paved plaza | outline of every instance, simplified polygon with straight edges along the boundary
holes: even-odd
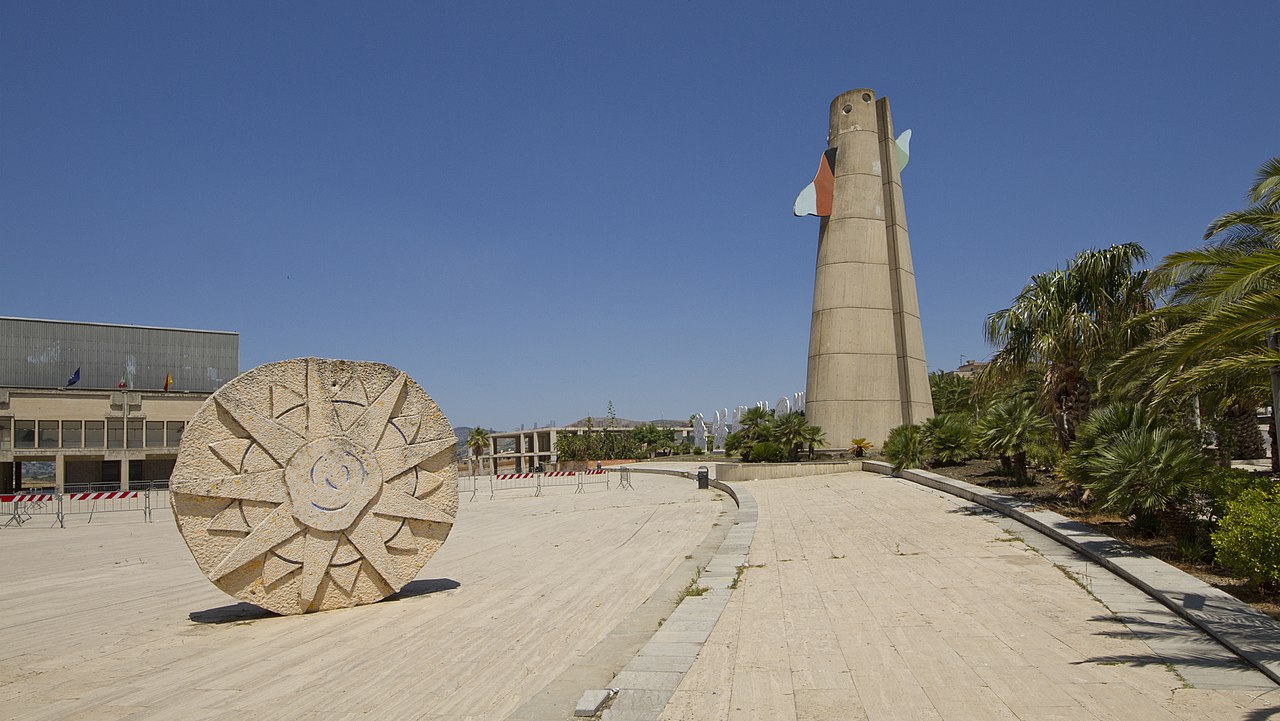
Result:
[[[158,513],[152,525],[121,513],[86,526],[81,519],[64,529],[27,527],[0,531],[1,601],[5,609],[0,636],[0,719],[347,719],[503,719],[571,669],[682,566],[733,503],[723,495],[700,492],[688,481],[662,476],[636,476],[635,491],[565,492],[539,497],[463,500],[455,530],[438,554],[398,597],[372,605],[302,616],[276,617],[223,594],[200,573],[170,518]],[[571,711],[584,684],[603,685],[627,659],[605,659],[560,701]]]
[[[1048,543],[968,503],[904,481],[866,472],[744,483],[758,503],[759,521],[747,568],[698,659],[678,687],[661,716],[665,721],[723,719],[820,720],[850,719],[1045,720],[1114,721],[1201,719],[1218,721],[1280,717],[1280,689],[1205,641],[1188,655],[1185,633],[1169,615],[1163,635],[1138,625],[1138,633],[1169,636],[1177,645],[1143,641],[1090,592],[1095,583],[1115,603],[1141,605],[1142,595],[1115,587],[1100,569],[1061,568],[1028,545]],[[1198,676],[1211,688],[1193,687],[1187,676]]]
[[[0,719],[520,719],[566,719],[582,690],[605,687],[671,613],[677,596],[736,521],[734,504],[725,494],[697,490],[689,479],[635,473],[635,491],[554,492],[546,496],[464,499],[454,534],[406,591],[380,604],[302,616],[277,617],[221,594],[197,569],[170,520],[161,514],[149,525],[123,514],[59,529],[27,527],[0,531],[4,625],[0,629]],[[1242,720],[1280,719],[1280,690],[1131,588],[1030,531],[954,497],[871,472],[740,483],[757,505],[758,522],[737,588],[712,588],[728,600],[687,674],[648,696],[659,708],[652,715],[610,708],[606,719],[916,719]]]

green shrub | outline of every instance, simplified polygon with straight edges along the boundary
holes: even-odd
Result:
[[[1207,469],[1207,460],[1197,442],[1176,430],[1165,428],[1148,429],[1139,427],[1126,430],[1104,439],[1094,449],[1085,466],[1090,481],[1085,486],[1096,495],[1096,504],[1101,508],[1125,515],[1148,516],[1168,514],[1185,498]]]
[[[724,446],[726,457],[737,455],[744,461],[749,459],[751,445],[741,431],[734,431],[727,434],[724,441]]]
[[[705,452],[703,448],[695,445],[696,446],[692,446],[692,451],[691,451],[693,455],[698,456],[703,455]]]
[[[953,465],[961,463],[972,457],[975,444],[972,418],[966,414],[956,413],[947,413],[930,418],[921,424],[921,431],[935,465]]]
[[[1218,528],[1212,535],[1217,561],[1256,584],[1261,589],[1280,584],[1280,495],[1255,488],[1244,491],[1237,499],[1227,503],[1227,511]]]
[[[1220,520],[1227,512],[1228,504],[1250,489],[1273,490],[1276,485],[1274,480],[1265,476],[1258,476],[1241,469],[1221,467],[1213,467],[1198,480],[1194,489],[1205,506],[1210,521]]]
[[[1145,407],[1130,403],[1115,403],[1094,410],[1078,428],[1076,440],[1063,458],[1059,467],[1060,473],[1067,481],[1084,486],[1094,480],[1091,474],[1098,454],[1098,448],[1110,438],[1124,431],[1137,428],[1152,430],[1156,425],[1156,419]]]
[[[786,459],[786,453],[778,444],[768,441],[760,441],[751,446],[749,461],[754,462],[779,462]]]
[[[1179,557],[1186,561],[1193,563],[1202,563],[1212,559],[1213,551],[1212,545],[1199,533],[1184,534],[1177,538],[1175,544],[1175,549]]]
[[[895,471],[899,471],[905,468],[925,468],[925,459],[927,452],[927,444],[921,429],[919,425],[903,424],[891,430],[882,448],[884,455],[893,465]]]

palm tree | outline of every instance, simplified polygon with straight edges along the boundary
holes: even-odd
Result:
[[[906,468],[923,468],[925,464],[925,458],[928,452],[928,445],[919,425],[905,424],[895,427],[890,431],[882,449],[885,456],[893,465],[894,471],[900,471]]]
[[[1198,444],[1174,429],[1159,427],[1152,429],[1139,427],[1127,429],[1110,438],[1098,448],[1096,456],[1090,461],[1092,481],[1088,485],[1089,490],[1095,493],[1099,507],[1142,518],[1170,514],[1205,471],[1206,460]]]
[[[973,419],[966,413],[949,413],[934,416],[921,423],[921,430],[925,441],[933,455],[934,465],[956,465],[970,458],[973,445]]]
[[[803,432],[803,438],[808,450],[808,456],[811,461],[814,458],[815,448],[825,446],[827,442],[825,435],[825,430],[819,426],[806,423]]]
[[[1143,340],[1141,327],[1127,322],[1132,318],[1153,309],[1152,294],[1146,289],[1147,271],[1134,271],[1134,266],[1148,256],[1139,244],[1128,243],[1079,253],[1068,264],[1067,268],[1034,275],[1009,307],[987,317],[986,339],[998,348],[990,364],[979,373],[979,385],[987,390],[1024,376],[1029,369],[1041,368],[1044,380],[1038,394],[1041,405],[1054,424],[1054,436],[1063,451],[1075,437],[1075,429],[1088,413],[1101,366]]]
[[[490,443],[490,435],[484,428],[476,427],[471,430],[467,438],[467,444],[478,464],[481,456],[489,447]],[[484,468],[481,467],[481,473]]]
[[[773,438],[786,452],[790,461],[798,461],[800,449],[806,443],[806,430],[810,427],[802,413],[792,412],[777,418],[773,426]]]
[[[935,414],[942,414],[956,412],[965,412],[972,415],[975,410],[972,379],[952,372],[934,371],[928,375]]]
[[[775,419],[772,412],[761,407],[756,406],[747,409],[742,415],[739,421],[739,425],[744,437],[749,445],[758,442],[771,440],[770,436]]]
[[[1042,416],[1031,400],[1024,397],[1012,397],[994,403],[978,422],[977,433],[979,446],[1000,457],[1002,466],[1013,471],[1015,479],[1021,482],[1027,481],[1027,450],[1048,440],[1052,429],[1052,424]]]
[[[1207,394],[1217,394],[1216,406],[1229,415],[1243,415],[1242,410],[1266,402],[1268,394],[1273,408],[1280,408],[1280,291],[1280,158],[1272,158],[1261,167],[1247,195],[1251,206],[1216,218],[1205,232],[1206,247],[1168,255],[1152,274],[1152,287],[1167,294],[1169,304],[1151,314],[1148,325],[1159,324],[1164,331],[1120,360],[1114,372],[1119,377],[1129,377],[1148,389],[1147,396],[1160,406]],[[1280,453],[1273,452],[1273,470],[1280,471]],[[1271,434],[1275,444],[1274,413]]]

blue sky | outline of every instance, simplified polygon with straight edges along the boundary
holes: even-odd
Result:
[[[1006,306],[1032,273],[1054,268],[1082,248],[1135,241],[1158,257],[1196,244],[1210,219],[1238,206],[1257,166],[1280,151],[1280,85],[1273,60],[1280,5],[1265,2],[692,4],[688,3],[367,3],[10,2],[0,2],[0,237],[4,315],[233,330],[241,333],[241,368],[304,354],[376,360],[399,366],[422,384],[454,424],[503,428],[603,414],[608,400],[628,419],[677,418],[801,390],[804,382],[818,221],[791,217],[794,195],[811,179],[825,144],[828,102],[841,91],[866,86],[891,99],[896,127],[915,131],[904,186],[929,367],[943,370],[990,353],[980,334],[985,315]]]

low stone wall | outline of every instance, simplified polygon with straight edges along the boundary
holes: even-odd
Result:
[[[722,463],[716,464],[715,476],[717,480],[729,482],[789,478],[847,472],[861,470],[862,461],[845,461],[819,461],[792,463],[748,464],[736,464]]]

